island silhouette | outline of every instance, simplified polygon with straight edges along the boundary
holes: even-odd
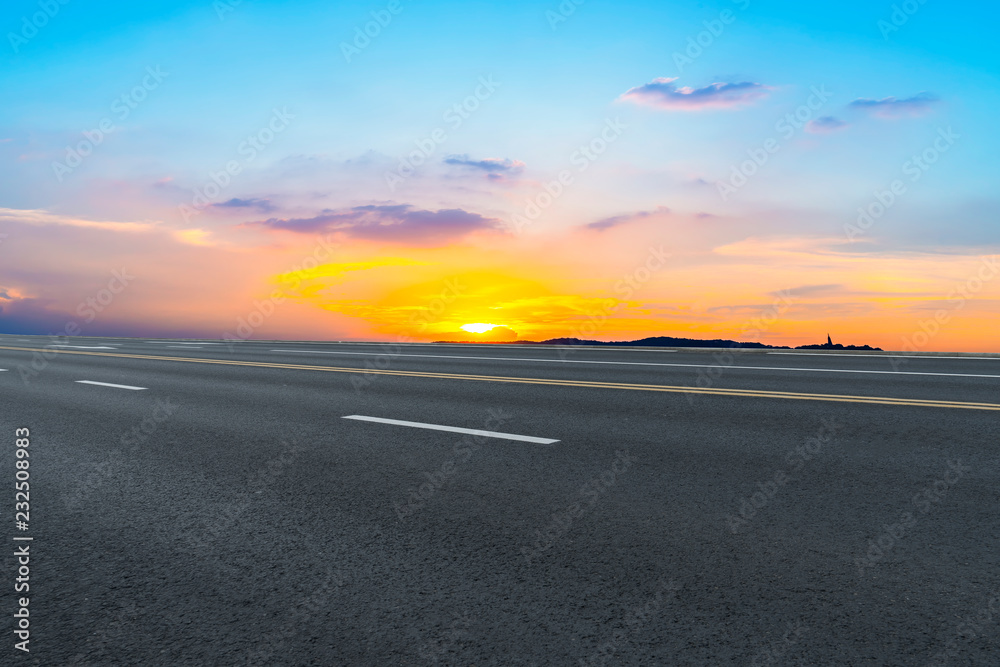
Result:
[[[771,345],[755,342],[742,342],[725,339],[699,339],[659,336],[627,341],[599,341],[568,337],[556,338],[540,341],[519,340],[507,342],[503,344],[569,346],[648,347],[734,348],[759,349],[843,350],[882,351],[881,348],[864,345],[845,345],[833,342],[829,334],[826,343],[804,345],[795,347]],[[502,344],[483,341],[465,340],[461,341],[433,341],[437,343],[466,344]]]

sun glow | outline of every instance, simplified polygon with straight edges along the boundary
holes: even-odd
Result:
[[[471,324],[466,324],[460,327],[460,329],[467,332],[480,334],[485,333],[500,325],[485,323],[473,323]]]

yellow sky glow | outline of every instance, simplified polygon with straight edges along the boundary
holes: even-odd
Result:
[[[461,325],[460,329],[467,332],[476,333],[484,333],[496,327],[501,325],[485,323],[474,323],[470,324]]]

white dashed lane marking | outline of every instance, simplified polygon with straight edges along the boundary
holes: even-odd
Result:
[[[553,444],[559,442],[559,440],[505,433],[432,424],[357,415],[351,415],[342,417],[347,419],[372,422],[391,425],[418,428],[494,438],[526,442],[537,444]]]
[[[115,388],[131,390],[145,390],[148,388],[108,383],[85,380],[74,381],[78,383],[92,385]]]

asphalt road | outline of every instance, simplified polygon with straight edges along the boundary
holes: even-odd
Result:
[[[30,428],[30,530],[15,530],[13,492],[2,504],[8,545],[30,544],[30,655],[13,649],[16,559],[4,550],[4,664],[73,665],[765,665],[997,665],[1000,654],[1000,356],[678,350],[537,348],[531,347],[74,339],[54,353],[49,338],[0,335],[0,433],[7,439],[2,469],[13,487],[15,428]],[[440,428],[491,432],[489,438]]]

